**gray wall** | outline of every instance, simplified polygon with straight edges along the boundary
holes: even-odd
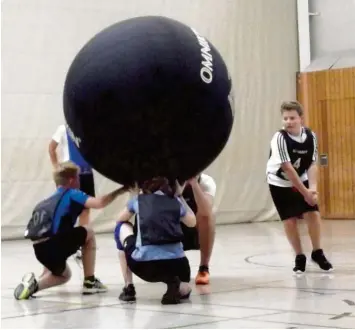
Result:
[[[320,16],[310,16],[311,59],[313,60],[336,53],[341,53],[355,48],[355,0],[309,0],[309,12],[319,12]]]

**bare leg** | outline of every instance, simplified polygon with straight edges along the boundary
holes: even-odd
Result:
[[[118,253],[121,269],[125,284],[125,286],[126,286],[133,283],[133,278],[132,273],[128,267],[127,264],[125,253],[124,251],[119,251]]]
[[[310,238],[312,243],[313,249],[311,256],[312,260],[323,270],[327,271],[331,271],[333,268],[332,264],[329,261],[325,256],[323,251],[321,248],[321,219],[319,211],[312,211],[304,214],[304,218],[306,219],[308,226],[308,230]]]
[[[52,274],[52,273],[48,271],[44,273],[44,274],[38,281],[38,291],[57,286],[64,284],[70,280],[71,276],[71,271],[68,265],[66,265],[66,267],[64,271],[61,276],[56,276]]]
[[[307,222],[308,228],[308,232],[312,243],[313,249],[313,251],[317,250],[321,248],[321,242],[320,244],[321,238],[321,220],[319,212],[313,211],[314,212],[310,212],[304,213],[304,217]]]
[[[211,217],[200,216],[197,212],[196,218],[197,222],[197,226],[199,238],[200,248],[200,266],[208,266],[211,258],[213,248],[215,236],[215,219],[214,215]]]
[[[84,209],[80,215],[79,217],[79,221],[78,222],[80,226],[82,226],[86,227],[89,225],[90,215],[90,209]],[[77,261],[78,260],[82,260],[82,252],[81,247],[76,253],[75,257]]]
[[[209,285],[209,264],[211,256],[214,243],[215,233],[215,220],[214,216],[208,217],[202,216],[197,213],[196,217],[197,223],[197,228],[199,237],[200,251],[200,265],[199,270],[195,279],[195,283],[198,285]]]
[[[298,227],[297,218],[291,218],[283,221],[284,225],[284,229],[289,242],[293,249],[296,255],[299,255],[303,253],[302,248],[299,232]]]
[[[124,251],[119,251],[119,256],[120,264],[124,280],[126,286],[133,283],[132,273],[130,269],[128,268],[125,253]],[[120,241],[123,246],[123,244],[127,237],[133,235],[133,229],[131,225],[129,224],[122,224],[122,225],[120,229]]]
[[[86,228],[87,230],[87,236],[85,245],[82,247],[84,275],[85,277],[89,277],[94,276],[95,272],[96,254],[96,240],[94,234],[94,233],[91,228]]]
[[[42,273],[39,277],[40,278],[41,278],[47,274],[47,273],[51,273],[50,272],[46,267],[44,267]]]
[[[136,301],[136,292],[133,283],[133,277],[132,273],[127,264],[126,256],[124,251],[119,250],[119,257],[121,269],[124,279],[125,285],[120,295],[119,296],[119,300],[127,302],[132,302]],[[133,235],[133,229],[131,224],[127,223],[123,223],[120,228],[119,237],[122,246],[124,246],[125,241],[127,237]]]

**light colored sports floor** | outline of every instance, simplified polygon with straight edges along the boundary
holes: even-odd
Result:
[[[36,263],[30,243],[22,241],[2,242],[1,309],[2,328],[196,328],[355,328],[355,221],[324,221],[324,248],[335,269],[332,275],[324,275],[312,262],[308,263],[307,273],[299,278],[292,275],[293,255],[283,234],[282,224],[278,222],[255,224],[243,224],[218,227],[214,252],[211,264],[211,284],[207,287],[194,287],[190,302],[173,306],[161,306],[160,299],[165,290],[165,285],[144,283],[136,278],[137,304],[123,304],[117,298],[122,286],[122,278],[112,235],[98,235],[97,276],[109,286],[109,292],[99,295],[83,296],[79,293],[82,277],[80,269],[72,257],[69,262],[73,272],[72,280],[63,287],[42,292],[34,299],[27,301],[14,301],[13,290],[26,271],[35,271],[38,275],[42,268]],[[194,277],[198,266],[199,256],[197,250],[188,253]],[[303,237],[308,257],[310,254],[310,246],[307,237]],[[301,231],[306,235],[306,227]]]

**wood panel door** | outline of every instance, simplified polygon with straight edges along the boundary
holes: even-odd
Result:
[[[320,159],[319,175],[320,209],[324,218],[333,219],[355,219],[355,68],[310,72],[298,74],[297,95],[300,102],[305,106],[305,124],[314,130],[317,134]]]
[[[323,196],[324,200],[322,204],[323,213],[326,218],[337,219],[355,219],[355,98],[339,100],[329,100],[319,101],[319,107],[316,107],[321,111],[322,123],[323,128],[318,134],[318,139],[323,142],[319,144],[319,155],[321,160],[326,158],[327,164],[320,167],[320,174],[323,178],[322,182],[323,186]]]

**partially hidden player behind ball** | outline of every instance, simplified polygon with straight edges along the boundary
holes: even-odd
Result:
[[[107,287],[100,282],[95,276],[96,242],[93,230],[87,226],[74,227],[78,216],[86,209],[92,208],[97,209],[104,208],[121,194],[125,193],[128,189],[124,187],[117,189],[106,195],[99,197],[92,197],[79,190],[79,168],[71,160],[58,165],[54,172],[54,179],[57,186],[56,192],[36,205],[26,229],[25,236],[33,242],[34,253],[37,259],[46,269],[37,281],[33,272],[24,276],[21,283],[17,286],[14,292],[15,298],[19,300],[30,298],[36,292],[64,284],[71,278],[71,272],[66,260],[82,246],[84,278],[82,294],[92,294],[107,291]]]
[[[95,197],[95,186],[93,170],[86,160],[83,157],[76,146],[73,138],[66,124],[61,124],[52,137],[48,148],[50,159],[54,169],[58,166],[58,164],[69,160],[76,164],[80,169],[79,179],[80,185],[80,190],[90,196]],[[81,213],[79,217],[79,221],[81,225],[86,225],[89,221],[89,209],[87,209]],[[75,257],[81,260],[81,252],[79,249]]]
[[[283,222],[286,235],[296,255],[295,260],[295,266],[292,270],[296,273],[303,273],[306,268],[306,257],[303,252],[298,227],[298,220],[302,217],[307,221],[308,231],[313,247],[311,258],[323,270],[328,271],[332,270],[332,266],[326,258],[321,247],[321,219],[318,206],[317,177],[317,139],[315,133],[308,128],[302,126],[303,109],[300,103],[291,101],[293,102],[284,102],[281,106],[281,111],[284,127],[279,131],[275,133],[271,141],[270,157],[267,163],[267,179],[271,195],[275,206],[280,217]]]
[[[181,187],[177,184],[171,185],[168,179],[161,177],[156,177],[143,183],[141,187],[141,193],[131,198],[118,217],[114,235],[119,253],[119,257],[125,285],[119,299],[123,301],[136,301],[136,294],[132,279],[132,272],[146,282],[162,282],[167,284],[167,290],[161,299],[162,304],[177,304],[183,299],[189,298],[191,290],[188,284],[190,280],[190,267],[189,262],[185,255],[182,242],[183,238],[181,223],[189,227],[196,226],[196,217],[182,197],[178,197],[181,193]],[[129,221],[135,214],[137,230],[134,234],[133,226]]]
[[[205,285],[209,284],[209,264],[213,249],[215,234],[215,216],[213,210],[213,205],[216,192],[216,184],[213,178],[205,173],[201,173],[201,174],[187,182],[182,195],[188,205],[196,215],[196,226],[192,227],[188,227],[182,223],[182,228],[184,235],[183,245],[185,251],[190,250],[200,250],[200,266],[194,282],[198,285]]]

